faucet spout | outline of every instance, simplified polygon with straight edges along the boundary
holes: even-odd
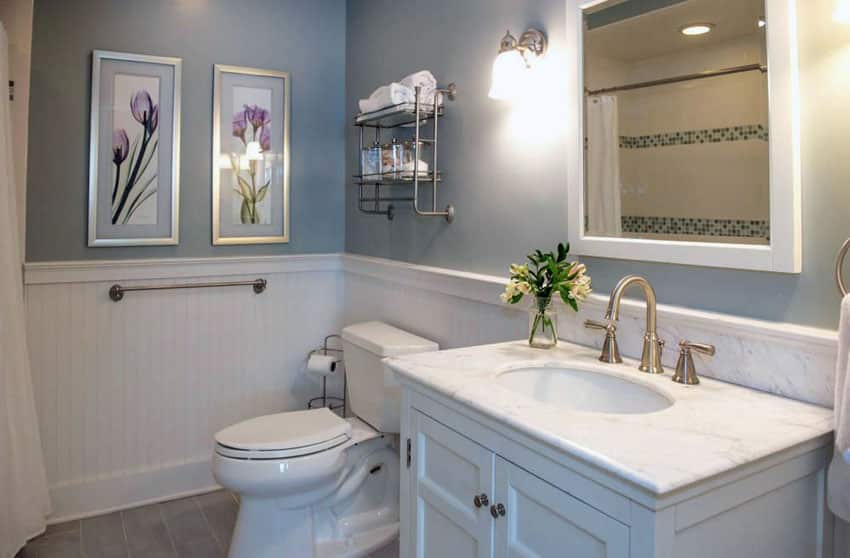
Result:
[[[625,291],[633,285],[640,287],[643,293],[646,305],[646,321],[643,350],[639,370],[655,374],[664,372],[661,361],[661,353],[663,349],[663,342],[657,337],[657,302],[655,290],[647,279],[636,275],[629,275],[620,280],[611,293],[605,315],[608,320],[619,320],[620,304]]]

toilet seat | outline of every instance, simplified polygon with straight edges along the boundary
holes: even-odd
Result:
[[[219,455],[236,459],[257,460],[261,459],[268,460],[298,457],[325,451],[343,445],[351,439],[351,424],[328,409],[323,408],[309,410],[280,413],[258,417],[241,422],[220,431],[215,435],[216,451]]]

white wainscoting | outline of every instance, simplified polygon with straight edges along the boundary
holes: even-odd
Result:
[[[302,373],[307,352],[320,344],[325,334],[339,331],[343,318],[343,286],[338,255],[187,260],[150,260],[29,264],[26,268],[28,325],[35,395],[54,512],[52,522],[215,487],[209,468],[214,432],[231,423],[262,414],[303,408],[308,398],[317,395],[318,386]],[[113,282],[136,285],[169,282],[253,279],[261,276],[269,281],[267,291],[257,296],[250,287],[131,292],[118,304],[108,298],[108,289]]]
[[[378,318],[438,342],[443,349],[523,338],[528,330],[525,310],[498,302],[505,278],[354,255],[330,255],[44,263],[26,265],[27,303],[36,399],[56,521],[213,488],[209,467],[213,433],[227,424],[260,414],[302,408],[319,387],[302,373],[307,352],[345,324]],[[668,343],[664,363],[672,368],[676,358],[674,342],[684,337],[719,345],[717,357],[698,361],[701,374],[831,407],[836,332],[659,305],[659,330]],[[270,282],[267,292],[256,296],[249,287],[128,293],[122,302],[112,303],[106,294],[111,283],[137,284],[264,277]],[[562,338],[599,347],[602,338],[582,327],[584,318],[601,318],[608,296],[594,295],[579,314],[562,311],[560,332]],[[644,308],[639,301],[624,301],[618,335],[624,355],[639,356]]]

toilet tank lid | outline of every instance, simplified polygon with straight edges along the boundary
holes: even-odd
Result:
[[[344,340],[355,345],[380,357],[387,357],[422,352],[439,351],[439,344],[379,321],[370,321],[349,325],[342,329],[342,336]]]

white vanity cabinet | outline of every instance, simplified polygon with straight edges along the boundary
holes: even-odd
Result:
[[[822,439],[736,470],[669,494],[657,495],[638,488],[615,473],[584,462],[502,424],[470,406],[421,385],[404,381],[402,410],[401,558],[569,557],[574,558],[829,558],[833,554],[825,538],[832,526],[824,507],[824,466],[829,455]]]
[[[411,488],[410,500],[406,512],[412,519],[409,524],[416,557],[499,558],[526,558],[552,556],[628,558],[629,527],[617,521],[419,411],[410,412],[411,464],[407,474]]]

